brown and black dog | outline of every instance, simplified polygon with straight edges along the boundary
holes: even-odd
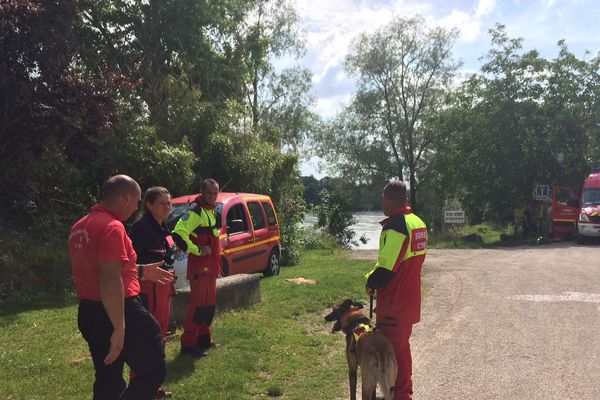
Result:
[[[346,353],[349,370],[349,379],[351,400],[356,400],[357,371],[359,364],[361,368],[362,400],[375,400],[376,388],[378,383],[386,400],[391,400],[394,396],[394,388],[397,371],[397,365],[392,344],[375,328],[371,327],[369,318],[361,311],[363,305],[347,298],[343,303],[334,307],[332,312],[324,317],[327,322],[336,321],[331,332],[343,331],[346,335]]]

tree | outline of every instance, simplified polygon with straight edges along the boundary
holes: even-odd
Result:
[[[278,71],[273,64],[273,60],[288,56],[295,59],[304,54],[304,44],[302,33],[298,27],[298,15],[289,0],[258,0],[254,9],[248,18],[250,22],[240,30],[246,52],[245,63],[247,80],[246,107],[248,115],[245,119],[252,130],[264,140],[280,148],[289,147],[295,151],[319,121],[318,117],[310,109],[315,99],[309,93],[312,86],[312,74],[309,70],[296,65]]]
[[[472,223],[486,220],[505,222],[512,220],[514,209],[521,207],[530,199],[535,184],[565,185],[577,188],[590,166],[591,139],[594,134],[594,109],[598,103],[598,58],[586,62],[578,59],[569,52],[564,42],[559,42],[559,56],[551,61],[541,58],[537,51],[522,51],[522,39],[509,38],[501,24],[490,30],[492,45],[479,74],[474,74],[454,94],[453,101],[439,117],[440,128],[450,133],[446,141],[436,142],[436,156],[438,165],[446,165],[442,173],[454,183],[456,196],[465,207]]]
[[[424,176],[424,160],[428,157],[431,145],[441,133],[428,128],[427,121],[439,110],[448,91],[458,64],[452,61],[451,48],[457,36],[457,31],[440,28],[427,28],[424,19],[420,16],[412,18],[397,18],[381,29],[370,35],[362,34],[355,40],[352,53],[346,58],[346,70],[357,79],[358,89],[353,101],[339,116],[331,128],[317,138],[320,148],[320,155],[330,160],[344,176],[356,180],[384,182],[392,176],[403,180],[406,175],[410,185],[410,199],[413,207],[417,207],[417,192]]]
[[[298,56],[303,53],[303,43],[300,39],[297,25],[298,17],[294,9],[287,0],[258,0],[251,16],[252,21],[241,35],[245,35],[245,44],[248,54],[246,60],[250,89],[247,94],[247,99],[251,110],[253,130],[257,128],[265,108],[270,108],[269,104],[263,106],[260,102],[260,97],[267,77],[274,72],[270,57],[280,57],[286,54]],[[273,75],[269,81],[274,81]]]
[[[336,240],[343,248],[349,248],[353,245],[357,245],[357,242],[353,240],[355,235],[355,231],[349,228],[357,221],[349,211],[349,205],[346,196],[338,190],[331,192],[324,188],[320,194],[321,200],[321,204],[315,207],[315,211],[318,219],[317,226],[323,229],[327,233],[336,239]]]
[[[311,175],[312,176],[303,176],[302,180],[304,188],[304,192],[303,196],[306,203],[310,207],[320,204],[321,202],[320,194],[321,190],[321,186],[320,181],[315,178]]]
[[[113,96],[114,92],[122,88],[122,82],[108,74],[100,74],[97,80],[90,78],[73,66],[76,62],[78,52],[83,45],[77,33],[79,14],[78,1],[34,1],[22,0],[3,3],[0,7],[0,47],[3,51],[0,66],[0,167],[3,172],[0,182],[0,212],[5,228],[13,224],[20,227],[63,226],[71,211],[84,209],[89,203],[91,195],[90,186],[85,183],[96,171],[81,167],[95,158],[82,159],[81,154],[89,150],[85,145],[105,135],[120,117]],[[40,228],[38,232],[47,232]]]
[[[201,149],[203,141],[219,124],[223,105],[232,98],[241,98],[243,94],[243,72],[238,66],[243,63],[242,45],[236,42],[237,26],[242,22],[254,2],[235,0],[216,1],[212,0],[133,1],[115,0],[86,1],[83,13],[82,34],[91,45],[82,55],[86,67],[92,71],[105,68],[125,77],[135,85],[135,92],[143,102],[140,112],[148,111],[148,124],[156,128],[159,138],[170,143],[179,143],[184,136],[188,137],[196,151]],[[182,119],[189,123],[185,124],[178,123]]]
[[[559,55],[549,63],[544,95],[543,111],[546,121],[551,122],[546,125],[548,141],[552,153],[552,162],[548,182],[566,184],[575,189],[579,189],[583,179],[597,162],[598,158],[598,143],[600,136],[597,128],[600,87],[600,56],[596,56],[587,62],[576,57],[569,49],[565,41],[558,41]]]

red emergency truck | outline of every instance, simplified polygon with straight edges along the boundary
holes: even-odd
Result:
[[[589,176],[584,181],[581,191],[579,207],[579,214],[576,223],[577,238],[579,243],[584,242],[587,238],[600,236],[600,168],[595,168]]]
[[[552,205],[548,210],[549,230],[550,236],[556,239],[563,237],[570,238],[573,234],[575,230],[575,226],[579,210],[579,205],[576,194],[571,188],[556,186],[552,188]]]

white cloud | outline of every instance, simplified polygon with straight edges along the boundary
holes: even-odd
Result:
[[[555,0],[541,0],[543,6],[550,8],[555,4]]]
[[[439,22],[440,25],[447,28],[457,28],[460,32],[460,40],[469,43],[479,40],[484,31],[483,26],[488,23],[486,18],[496,10],[496,0],[479,0],[475,8],[473,14],[465,11],[453,9],[449,15],[442,18]]]
[[[369,33],[374,31],[387,23],[396,15],[413,15],[427,12],[432,7],[426,3],[418,3],[400,0],[393,0],[392,2],[375,4],[365,0],[360,1],[346,0],[333,1],[311,0],[295,0],[296,8],[303,27],[307,32],[307,46],[309,50],[307,56],[310,60],[315,75],[314,80],[316,84],[325,76],[329,68],[341,64],[348,53],[353,39],[363,32]]]
[[[346,105],[352,100],[352,96],[349,92],[348,94],[329,97],[324,97],[318,98],[314,110],[315,112],[325,118],[332,118]]]
[[[480,0],[478,4],[476,9],[475,16],[477,18],[481,18],[486,16],[490,14],[495,10],[496,6],[496,1],[494,0]],[[551,1],[553,0],[548,0]]]
[[[481,32],[481,22],[473,17],[473,16],[465,12],[456,10],[452,10],[451,14],[439,21],[439,25],[448,29],[457,28],[460,32],[460,40],[467,42],[473,42],[480,38]]]

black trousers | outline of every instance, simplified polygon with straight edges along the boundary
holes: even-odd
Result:
[[[166,364],[163,339],[159,325],[155,318],[149,313],[137,297],[125,298],[124,309],[126,330],[123,351],[117,360],[109,365],[105,365],[103,360],[109,352],[110,340],[113,330],[112,324],[101,302],[84,300],[79,303],[78,322],[79,329],[88,344],[95,368],[95,380],[93,388],[93,400],[149,400],[153,398],[158,388],[164,382],[166,375]],[[127,386],[123,378],[123,371],[124,363],[128,364],[131,369],[135,372],[135,376]]]

